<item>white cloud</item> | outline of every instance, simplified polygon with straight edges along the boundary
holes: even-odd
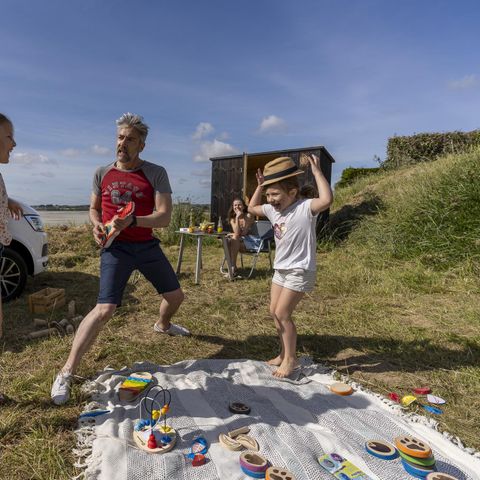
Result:
[[[205,179],[200,179],[199,181],[199,185],[204,188],[209,188],[211,185],[211,180]]]
[[[239,152],[238,149],[227,143],[215,139],[212,141],[203,142],[200,146],[200,149],[198,153],[194,155],[194,161],[197,162],[208,161],[209,158],[221,156],[233,155]]]
[[[39,165],[58,165],[57,161],[49,158],[46,156],[41,154],[25,153],[17,152],[13,154],[14,162],[20,165],[30,166]]]
[[[449,82],[449,86],[451,89],[460,90],[471,88],[473,88],[479,85],[480,85],[480,81],[477,75],[473,74],[469,74],[471,75],[467,75],[460,79],[451,81]]]
[[[274,115],[270,115],[262,119],[259,129],[259,132],[261,133],[278,132],[286,130],[286,122],[281,118]]]
[[[60,153],[61,155],[69,157],[76,157],[80,155],[81,153],[81,151],[77,149],[72,148],[68,148],[68,149],[61,150]]]
[[[199,140],[210,134],[215,131],[213,125],[207,122],[202,122],[197,125],[195,133],[192,135],[192,139],[197,140]]]
[[[111,155],[111,151],[109,148],[100,146],[95,144],[90,148],[91,152],[97,155],[104,156],[109,156]]]

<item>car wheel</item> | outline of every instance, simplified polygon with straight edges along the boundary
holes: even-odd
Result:
[[[27,266],[24,260],[18,252],[7,247],[6,247],[0,260],[0,281],[2,301],[6,302],[17,297],[21,294],[25,287],[27,279]]]

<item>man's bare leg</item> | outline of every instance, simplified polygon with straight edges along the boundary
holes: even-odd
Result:
[[[156,326],[163,331],[167,331],[170,327],[171,323],[170,321],[173,316],[178,310],[184,299],[184,293],[180,288],[171,292],[164,293],[159,312],[160,317],[158,321],[156,322]]]
[[[106,323],[113,315],[117,306],[113,304],[97,304],[87,315],[81,322],[75,335],[69,356],[62,370],[63,373],[75,373],[83,356],[91,347],[103,327]]]

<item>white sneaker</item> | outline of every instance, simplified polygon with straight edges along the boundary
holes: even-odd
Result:
[[[164,330],[159,327],[158,327],[156,323],[153,328],[155,332],[159,333],[166,334],[173,336],[188,336],[191,334],[189,330],[184,327],[177,324],[171,323],[169,328],[166,330]]]
[[[51,396],[52,400],[55,405],[63,405],[69,400],[70,396],[70,388],[72,381],[73,377],[70,373],[66,373],[60,372],[57,376],[52,386],[51,392]]]

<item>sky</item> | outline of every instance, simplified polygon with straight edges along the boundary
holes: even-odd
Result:
[[[336,183],[345,167],[377,167],[376,157],[384,160],[389,136],[457,130],[468,131],[480,128],[480,3],[476,0],[240,0],[139,0],[135,2],[123,0],[0,0],[0,110],[14,122],[17,145],[9,164],[0,166],[10,196],[32,204],[88,204],[95,168],[113,162],[116,132],[115,120],[125,112],[139,113],[151,128],[142,158],[166,167],[175,200],[210,203],[211,157],[322,145],[335,157],[331,182]]]

